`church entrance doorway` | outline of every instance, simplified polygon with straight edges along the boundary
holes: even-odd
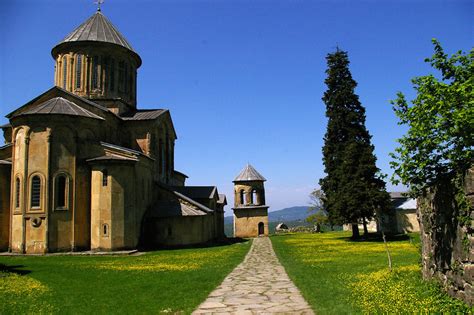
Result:
[[[259,237],[260,235],[264,235],[264,226],[263,222],[260,222],[258,225],[258,233]]]

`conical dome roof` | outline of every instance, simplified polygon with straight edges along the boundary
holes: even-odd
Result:
[[[237,177],[234,180],[234,182],[251,181],[266,181],[266,179],[253,167],[249,164],[247,164]]]
[[[62,41],[57,44],[52,50],[53,58],[56,53],[56,50],[61,46],[68,43],[81,42],[99,42],[108,43],[120,46],[132,52],[137,57],[140,66],[141,62],[141,58],[133,49],[130,44],[125,38],[105,16],[99,10],[96,13],[65,37]]]

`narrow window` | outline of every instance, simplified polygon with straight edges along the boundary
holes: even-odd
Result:
[[[18,208],[20,207],[20,195],[21,197],[20,191],[21,187],[21,183],[19,178],[16,178],[15,187],[15,207]]]
[[[102,227],[102,235],[103,237],[107,237],[109,234],[108,224],[103,224]]]
[[[124,81],[125,63],[124,61],[120,61],[119,64],[119,71],[118,75],[119,85],[119,90],[120,92],[124,91]]]
[[[124,79],[124,89],[123,89],[126,93],[130,92],[128,90],[128,65],[125,64],[124,70],[125,68]]]
[[[103,81],[103,90],[106,91],[107,91],[110,85],[109,80],[110,74],[109,76],[110,68],[110,59],[107,55],[107,57],[103,57],[103,72],[102,70],[104,80]]]
[[[244,190],[240,190],[240,204],[243,205],[244,203]]]
[[[159,164],[160,174],[163,175],[164,173],[165,166],[164,165],[164,152],[163,141],[161,138],[159,141]]]
[[[111,59],[110,66],[110,91],[114,91],[115,87],[115,60],[113,59]]]
[[[133,87],[133,75],[132,68],[130,65],[129,72],[129,92],[132,93]]]
[[[91,81],[92,79],[92,87],[93,89],[97,89],[98,87],[98,56],[93,56],[92,65],[92,76]]]
[[[166,134],[165,151],[165,169],[166,181],[167,183],[169,179],[170,169],[170,160],[169,147],[170,149],[169,140],[169,136],[170,135]]]
[[[66,208],[67,196],[67,179],[65,175],[59,175],[56,180],[56,207],[59,208]]]
[[[76,60],[76,89],[80,89],[81,87],[81,82],[82,64],[82,55],[77,55]]]
[[[256,190],[254,190],[252,191],[252,195],[251,199],[252,197],[251,201],[252,199],[251,203],[253,204],[257,204],[257,194]]]
[[[172,227],[170,226],[168,226],[168,237],[171,237],[172,235]]]
[[[108,172],[105,168],[102,172],[102,186],[104,186],[104,187],[108,185]]]
[[[67,57],[65,56],[64,55],[62,64],[63,68],[63,88],[66,89],[67,87]]]
[[[32,179],[31,186],[31,207],[34,208],[38,208],[40,207],[41,187],[41,180],[39,176],[35,175]]]

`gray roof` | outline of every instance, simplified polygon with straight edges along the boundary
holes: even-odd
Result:
[[[210,199],[214,198],[214,196],[217,190],[217,187],[213,186],[175,186],[177,187],[173,187],[173,190],[178,192],[190,198],[195,199]]]
[[[103,120],[103,118],[62,97],[54,97],[32,108],[13,116],[17,116],[39,114],[56,114],[74,116],[78,116],[96,119]]]
[[[390,198],[394,199],[399,198],[405,198],[405,199],[409,197],[406,196],[407,192],[391,192],[389,193],[390,197]]]
[[[10,165],[13,163],[10,161],[4,160],[0,160],[0,165]]]
[[[138,111],[123,115],[123,116],[120,117],[124,120],[153,120],[157,118],[165,112],[168,110],[160,109],[155,109],[153,110],[138,110]]]
[[[249,164],[247,164],[237,177],[234,180],[234,182],[249,181],[266,181],[266,179],[257,171]]]
[[[158,202],[154,205],[154,209],[152,217],[170,217],[193,216],[203,216],[207,214],[207,213],[201,210],[197,209],[193,207],[188,204],[178,201],[180,200],[175,200],[167,201],[163,200]]]
[[[135,162],[139,160],[135,158],[123,157],[124,156],[107,155],[98,157],[89,159],[88,158],[87,162],[91,162],[108,161],[112,162],[116,161],[117,162],[126,161]]]
[[[8,128],[13,126],[9,123],[6,124],[2,125],[1,124],[0,128]]]
[[[109,143],[105,142],[100,142],[101,146],[108,148],[117,150],[136,155],[143,155],[142,152],[128,148],[114,144]]]
[[[226,195],[224,194],[219,194],[219,196],[218,203],[223,204],[227,204],[227,202]]]
[[[127,49],[134,53],[139,61],[139,65],[141,64],[141,60],[137,53],[133,49],[130,44],[125,38],[105,16],[99,11],[97,12],[75,29],[53,48],[53,54],[57,47],[65,43],[89,41],[108,43],[118,45]]]

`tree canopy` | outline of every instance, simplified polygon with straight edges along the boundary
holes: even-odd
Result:
[[[389,196],[385,189],[385,184],[376,165],[376,158],[373,152],[374,148],[371,142],[371,138],[365,126],[365,110],[354,91],[357,85],[350,72],[347,52],[337,49],[336,52],[327,55],[327,77],[325,81],[327,88],[322,99],[326,105],[326,115],[328,119],[327,131],[324,138],[323,159],[326,177],[320,180],[320,184],[325,196],[323,203],[331,224],[338,225],[349,223],[353,224],[353,238],[358,237],[357,223],[365,219],[369,220],[374,216],[377,209],[386,209],[389,204]]]
[[[468,54],[458,51],[450,57],[446,54],[438,41],[433,38],[434,54],[431,58],[426,58],[424,62],[429,62],[433,68],[440,71],[440,77],[430,74],[412,79],[413,86],[416,92],[416,97],[409,105],[403,93],[399,92],[396,99],[391,102],[395,112],[399,119],[399,125],[407,125],[409,129],[405,135],[398,140],[400,144],[391,155],[393,159],[391,165],[394,170],[392,180],[396,185],[400,182],[410,187],[411,196],[420,196],[426,187],[436,184],[440,180],[454,178],[465,173],[473,164],[474,126],[474,49]]]

